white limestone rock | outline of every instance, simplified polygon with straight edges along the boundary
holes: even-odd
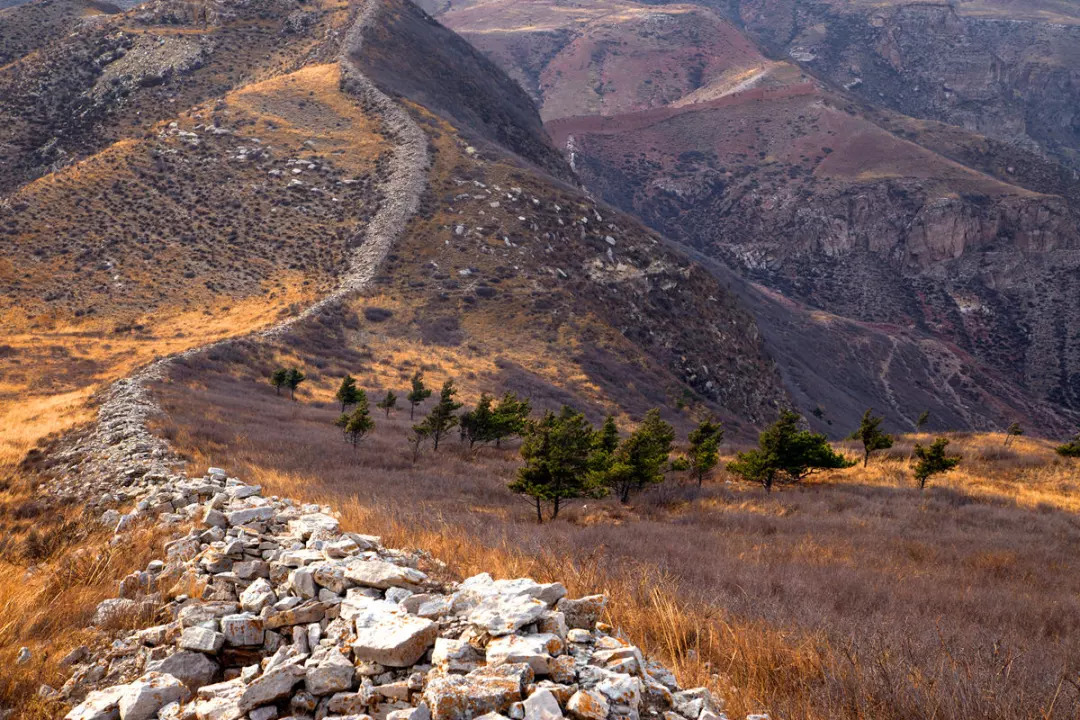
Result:
[[[388,667],[405,667],[415,664],[433,644],[438,634],[438,625],[431,621],[409,615],[394,604],[357,595],[353,595],[345,600],[342,606],[342,615],[346,617],[346,605],[349,609],[348,615],[353,620],[356,632],[352,647],[355,659],[375,662]]]
[[[354,559],[344,566],[344,575],[346,579],[358,585],[382,589],[393,587],[403,587],[411,589],[426,581],[426,575],[420,571],[380,560],[374,560]]]
[[[524,702],[525,720],[562,720],[563,716],[559,703],[553,693],[546,689],[540,689],[532,693]]]
[[[181,681],[171,675],[155,672],[151,672],[142,676],[137,680],[127,685],[124,693],[118,701],[120,720],[149,720],[157,714],[158,710],[167,704],[186,700],[191,694]]]
[[[192,626],[184,629],[180,638],[179,645],[182,649],[195,651],[210,654],[217,654],[224,644],[225,638],[222,633],[200,626]]]

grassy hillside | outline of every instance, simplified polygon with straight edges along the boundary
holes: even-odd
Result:
[[[329,377],[291,402],[261,380],[220,378],[193,386],[176,382],[163,392],[170,415],[162,429],[191,459],[191,471],[209,464],[225,466],[277,493],[341,506],[351,527],[429,550],[461,576],[480,569],[569,580],[572,590],[602,588],[618,599],[611,617],[679,669],[683,682],[712,684],[727,701],[731,717],[764,709],[782,718],[1067,718],[1079,699],[1070,683],[1077,651],[1076,510],[1077,462],[1059,459],[1045,441],[1021,439],[1004,448],[1002,435],[949,435],[963,460],[961,468],[920,493],[908,466],[913,443],[929,436],[903,436],[892,450],[873,457],[868,468],[853,467],[771,495],[717,470],[701,489],[676,477],[623,505],[609,499],[575,504],[557,521],[537,526],[530,506],[504,488],[518,465],[516,447],[469,450],[455,440],[434,455],[428,447],[414,465],[406,439],[408,407],[385,418],[374,408],[377,430],[354,451],[331,424],[338,414]],[[432,355],[423,364],[433,385],[452,372],[469,398],[489,381]],[[380,397],[383,385],[368,385],[370,397]],[[401,379],[389,386],[402,395],[407,385]]]

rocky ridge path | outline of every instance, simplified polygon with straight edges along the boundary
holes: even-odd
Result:
[[[61,689],[41,687],[41,694],[76,704],[67,720],[469,720],[482,717],[486,720],[725,720],[718,703],[704,687],[681,691],[673,675],[600,620],[607,602],[603,595],[571,600],[562,585],[476,576],[459,584],[437,582],[419,569],[420,563],[439,564],[421,553],[385,548],[377,537],[343,532],[332,509],[269,496],[214,467],[198,479],[174,472],[179,457],[147,425],[161,410],[147,385],[163,377],[170,364],[235,342],[268,340],[368,285],[391,246],[418,208],[428,165],[427,137],[405,110],[377,88],[349,58],[361,48],[365,32],[379,16],[378,0],[368,0],[345,38],[341,59],[343,86],[378,117],[395,145],[381,205],[337,290],[295,317],[243,337],[227,339],[160,359],[109,388],[92,432],[64,451],[68,472],[49,489],[97,509],[118,544],[137,522],[175,529],[177,537],[165,546],[165,556],[121,580],[117,596],[99,604],[92,623],[111,644],[104,653],[80,646],[61,661],[73,674]]]
[[[119,542],[135,515],[176,526],[192,523],[192,529],[166,545],[166,557],[121,580],[118,595],[99,604],[92,623],[104,632],[146,617],[161,623],[115,636],[107,653],[96,656],[81,646],[61,662],[73,666],[73,675],[61,690],[42,689],[77,704],[66,720],[274,720],[564,720],[725,720],[718,704],[705,687],[681,691],[673,675],[601,621],[607,599],[599,595],[570,600],[560,583],[541,584],[528,579],[496,580],[483,573],[459,583],[441,583],[418,569],[422,561],[439,564],[419,553],[388,549],[375,537],[342,531],[330,508],[262,495],[261,490],[212,467],[203,478],[170,477],[165,484],[141,478],[131,490],[138,499],[134,516],[106,509],[101,522],[115,524]]]

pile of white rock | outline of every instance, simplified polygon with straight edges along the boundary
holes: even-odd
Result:
[[[105,654],[79,648],[64,662],[75,668],[71,679],[58,694],[79,704],[67,715],[68,720],[273,720],[277,718],[393,720],[559,720],[567,716],[576,720],[722,720],[719,704],[705,688],[681,690],[670,672],[654,662],[600,620],[607,604],[603,595],[570,599],[561,583],[541,584],[528,579],[496,580],[483,573],[458,584],[438,583],[419,569],[423,555],[384,548],[377,537],[344,532],[328,508],[261,496],[261,491],[212,468],[203,479],[182,479],[156,488],[139,501],[140,513],[171,523],[193,520],[195,528],[166,545],[167,557],[122,580],[118,596],[100,604],[93,623],[102,628],[131,625],[131,618],[156,616],[158,624],[120,635]]]

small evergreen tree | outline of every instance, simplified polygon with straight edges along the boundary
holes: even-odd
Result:
[[[702,486],[704,477],[719,461],[719,446],[724,434],[723,425],[710,419],[705,419],[688,435],[689,447],[686,459],[673,469],[689,469],[697,481],[698,488]]]
[[[1024,431],[1021,425],[1017,422],[1012,422],[1006,430],[1003,446],[1007,446],[1013,438],[1024,435]]]
[[[498,447],[501,442],[504,438],[522,434],[531,412],[531,405],[528,399],[519,400],[514,392],[506,392],[493,409],[492,428],[493,439]]]
[[[459,418],[454,414],[463,404],[453,400],[453,396],[457,393],[452,380],[447,380],[442,387],[439,400],[426,418],[413,429],[419,428],[429,436],[433,443],[433,449],[437,451],[442,438],[459,423]]]
[[[496,419],[492,407],[494,398],[486,393],[482,393],[474,409],[462,414],[460,418],[460,428],[462,440],[468,442],[471,450],[477,442],[483,444],[496,439]]]
[[[594,431],[590,442],[591,446],[588,461],[590,483],[595,486],[606,488],[612,472],[616,453],[620,440],[619,432],[613,415],[608,415],[600,429]]]
[[[849,467],[855,464],[833,449],[824,435],[799,429],[800,416],[786,408],[774,424],[759,434],[758,448],[738,453],[737,458],[726,466],[729,471],[747,480],[760,483],[769,493],[776,482],[796,483],[813,473],[825,469],[836,469]]]
[[[341,410],[344,414],[345,408],[358,402],[358,391],[356,381],[351,375],[346,374],[341,383],[336,393],[335,397],[341,404]]]
[[[620,439],[618,430],[614,416],[608,415],[600,429],[594,435],[593,442],[594,450],[610,455],[614,454],[618,447]]]
[[[602,490],[590,474],[590,457],[593,450],[594,431],[582,414],[564,405],[558,416],[549,411],[538,421],[529,424],[524,431],[520,452],[524,463],[518,472],[517,478],[508,485],[509,490],[533,498],[538,524],[543,522],[542,504],[550,503],[552,507],[551,519],[557,518],[563,500],[602,494]]]
[[[355,451],[360,440],[368,434],[376,425],[371,417],[366,394],[363,389],[358,389],[354,409],[351,414],[343,414],[339,421],[345,434],[351,442]]]
[[[276,394],[280,395],[281,388],[287,385],[289,373],[287,369],[283,368],[277,368],[272,374],[270,379],[271,383],[276,389]]]
[[[950,442],[947,438],[939,437],[930,446],[923,446],[916,443],[914,449],[916,461],[914,467],[914,475],[920,490],[924,490],[928,480],[931,476],[949,471],[958,465],[961,458],[957,456],[946,456],[946,449]]]
[[[1055,452],[1062,457],[1080,457],[1080,433],[1078,433],[1072,440],[1055,448]]]
[[[306,375],[297,368],[293,367],[287,373],[285,384],[289,387],[291,399],[295,400],[295,392],[299,385],[306,379]]]
[[[391,410],[396,407],[397,399],[396,395],[389,389],[384,397],[384,398],[377,403],[376,406],[384,411],[387,419]]]
[[[882,432],[880,426],[884,419],[883,417],[873,417],[872,408],[865,411],[859,428],[852,432],[848,439],[861,441],[864,448],[864,468],[868,463],[868,459],[871,453],[877,450],[891,448],[893,444],[893,437],[889,434]]]
[[[415,407],[432,395],[432,390],[426,387],[423,381],[423,373],[418,369],[411,378],[411,389],[406,398],[410,404],[410,420],[414,419]]]
[[[631,493],[642,490],[648,485],[662,482],[674,439],[674,428],[661,418],[659,410],[655,408],[647,412],[640,426],[620,443],[613,456],[611,463],[604,473],[605,483],[615,491],[623,503],[629,502]]]
[[[929,419],[930,415],[930,410],[924,410],[918,417],[915,422],[915,426],[916,432],[920,432],[927,423]]]

